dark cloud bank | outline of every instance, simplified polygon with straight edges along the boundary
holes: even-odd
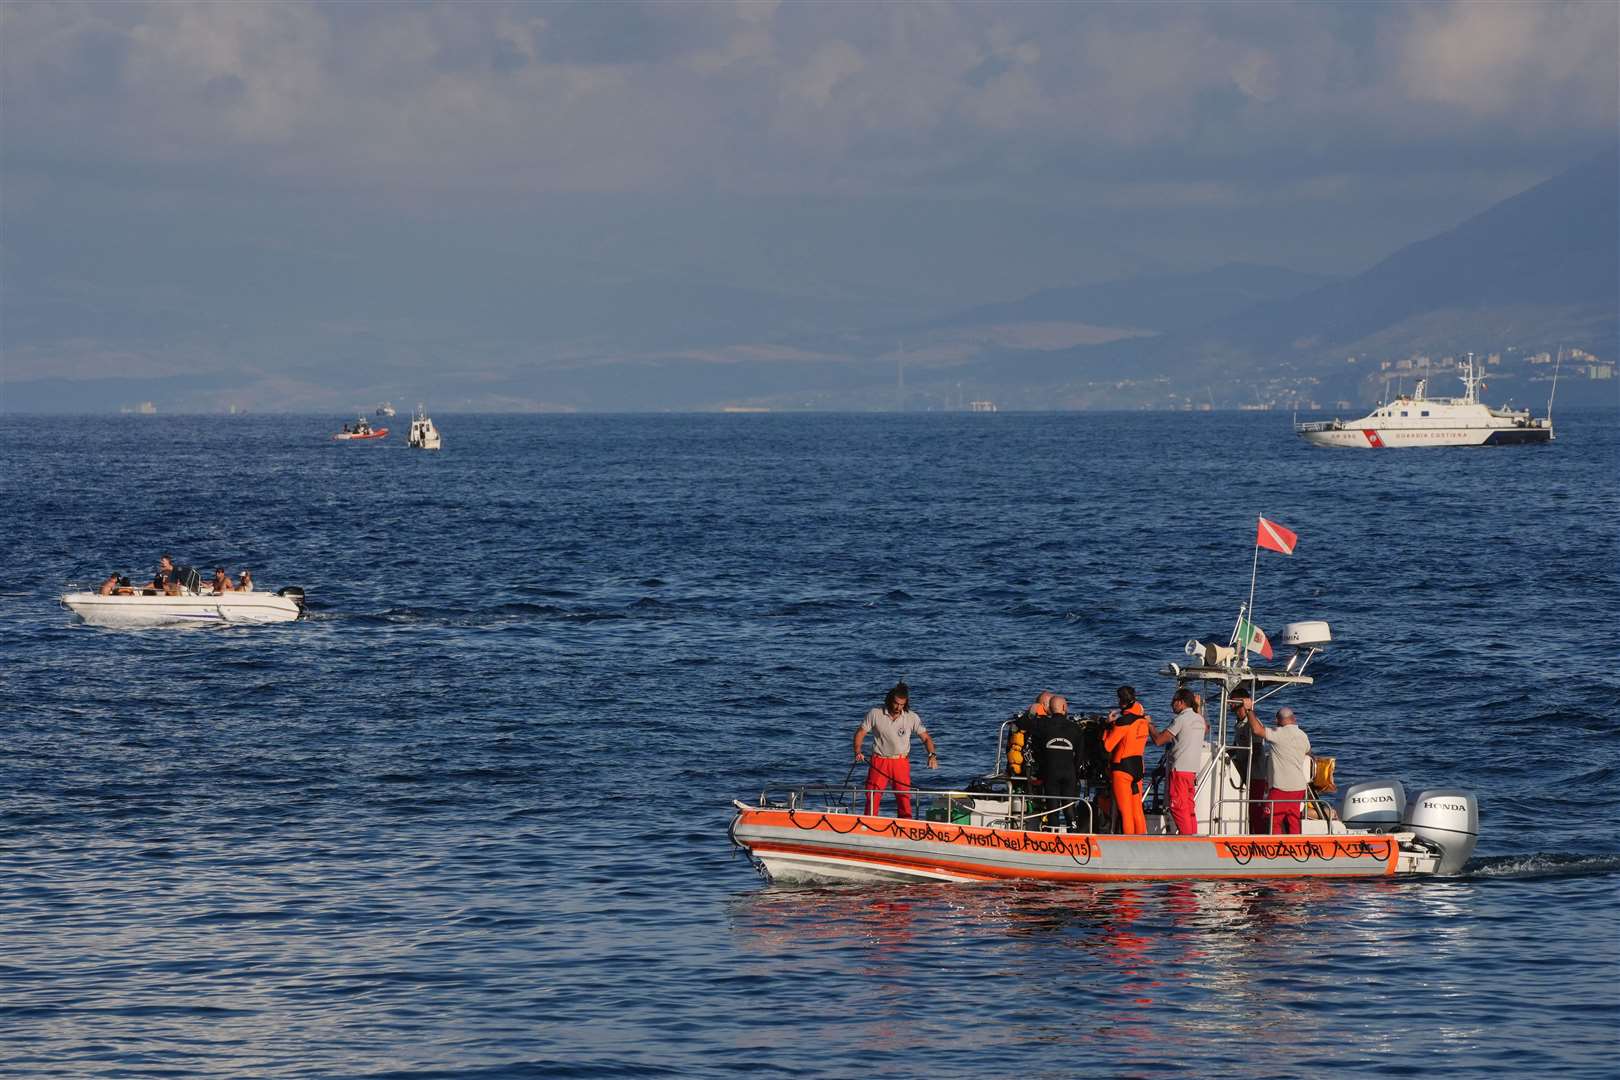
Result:
[[[1346,356],[1580,345],[1614,360],[1616,8],[1598,4],[845,5],[789,4],[373,5],[369,4],[9,4],[0,13],[5,109],[0,114],[0,238],[4,239],[1,409],[99,410],[150,398],[168,409],[345,409],[384,397],[469,409],[945,406],[971,392],[1015,403],[1087,407],[1165,403],[1162,385],[1103,391],[1124,374],[1196,379],[1214,401],[1246,400],[1262,379],[1330,397],[1368,392]],[[910,397],[893,392],[903,363]]]

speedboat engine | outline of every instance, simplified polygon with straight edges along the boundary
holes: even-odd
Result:
[[[1478,839],[1478,801],[1472,793],[1456,789],[1444,788],[1424,791],[1408,808],[1402,819],[1402,831],[1411,831],[1415,837],[1440,849],[1441,857],[1436,872],[1441,875],[1453,875],[1459,872],[1472,854]]]
[[[1341,818],[1346,827],[1376,831],[1390,831],[1400,826],[1404,818],[1407,805],[1404,788],[1399,780],[1370,780],[1347,788],[1342,801]]]
[[[305,592],[301,587],[288,586],[278,590],[276,595],[291,599],[297,605],[300,617],[306,613]]]

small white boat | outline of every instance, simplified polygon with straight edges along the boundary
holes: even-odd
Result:
[[[440,450],[442,445],[442,437],[430,418],[426,417],[423,407],[420,403],[417,412],[411,421],[408,439],[408,447],[429,450]]]
[[[217,594],[205,591],[186,590],[174,595],[138,590],[105,595],[95,592],[71,592],[61,596],[61,603],[87,624],[116,627],[134,627],[188,625],[247,625],[290,622],[303,616],[305,607],[303,589],[289,586],[275,593],[234,591]]]
[[[1418,382],[1414,395],[1397,397],[1360,419],[1296,423],[1295,433],[1311,444],[1326,447],[1379,448],[1537,444],[1552,442],[1554,435],[1550,414],[1541,418],[1534,418],[1528,409],[1491,408],[1479,400],[1478,393],[1482,381],[1470,352],[1459,374],[1465,388],[1464,397],[1436,398],[1426,397],[1427,379]]]
[[[375,411],[375,415],[381,417],[392,418],[396,416],[396,411],[390,402],[383,402]]]

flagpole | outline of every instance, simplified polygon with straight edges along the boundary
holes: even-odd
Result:
[[[1252,635],[1241,634],[1241,624],[1243,619],[1247,619],[1251,626],[1255,625],[1253,619],[1252,610],[1257,578],[1258,554],[1260,547],[1257,539],[1254,547],[1253,558],[1253,564],[1251,570],[1251,587],[1247,606],[1245,610],[1240,616],[1239,636],[1243,638],[1243,666],[1247,668],[1248,658],[1248,643]]]

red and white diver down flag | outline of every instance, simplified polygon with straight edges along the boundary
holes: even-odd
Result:
[[[1279,552],[1285,555],[1292,555],[1297,543],[1297,535],[1290,530],[1261,516],[1258,521],[1257,539],[1256,543],[1258,547]]]

